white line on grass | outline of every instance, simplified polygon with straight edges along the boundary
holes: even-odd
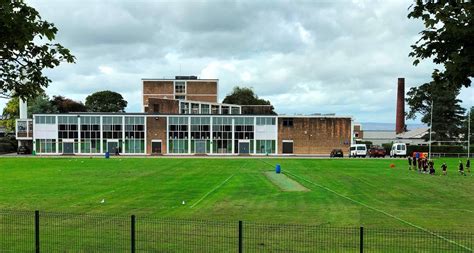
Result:
[[[233,174],[225,180],[220,184],[218,185],[214,188],[208,192],[196,202],[189,208],[192,208],[198,204],[202,201],[208,196],[215,191],[221,187],[235,175]]]
[[[443,236],[437,234],[424,228],[402,219],[396,216],[379,209],[373,207],[361,202],[341,194],[325,186],[316,183],[295,174],[290,172],[286,169],[285,172],[291,175],[309,183],[326,190],[339,196],[353,202],[380,213],[395,219],[408,225],[426,232],[430,234],[446,241],[453,244],[470,251],[472,251],[472,249],[468,247],[458,243]]]

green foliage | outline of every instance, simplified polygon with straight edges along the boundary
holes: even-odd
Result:
[[[421,38],[412,46],[412,52],[408,55],[415,58],[413,64],[418,65],[421,60],[428,59],[432,59],[435,64],[443,64],[444,70],[435,69],[433,73],[434,79],[438,79],[443,81],[453,83],[458,90],[463,86],[468,87],[472,84],[470,78],[474,77],[474,70],[473,66],[474,58],[474,4],[470,1],[431,1],[417,0],[411,12],[409,13],[408,18],[421,19],[424,23],[426,29],[420,32]]]
[[[102,91],[96,92],[90,95],[86,99],[85,105],[88,111],[93,112],[124,112],[125,107],[127,106],[127,102],[123,99],[122,95],[116,92],[105,90],[107,91]]]
[[[440,141],[457,139],[460,135],[462,131],[462,126],[465,118],[464,115],[465,109],[460,106],[461,100],[456,98],[459,94],[459,90],[456,86],[446,82],[444,82],[435,78],[436,81],[424,84],[418,87],[412,87],[407,94],[407,100],[410,110],[407,115],[407,118],[415,119],[418,113],[422,115],[421,121],[427,125],[431,125],[431,108],[433,104],[433,127],[432,125],[433,134],[432,139]]]
[[[75,59],[68,49],[57,43],[49,43],[54,40],[58,30],[52,23],[42,20],[38,12],[33,8],[27,5],[22,1],[0,1],[0,96],[1,97],[7,98],[13,95],[22,98],[32,98],[43,91],[49,84],[51,80],[42,74],[44,68],[53,68],[57,66],[62,62],[74,63]]]
[[[59,113],[80,112],[86,112],[87,110],[86,106],[81,102],[78,102],[68,98],[61,96],[53,96],[53,97],[50,102],[57,108]]]
[[[244,105],[257,105],[254,107],[247,107],[243,108],[243,114],[275,114],[274,109],[271,105],[270,101],[259,98],[254,92],[251,88],[245,87],[239,87],[237,86],[232,89],[234,90],[224,98],[223,103],[231,104]],[[270,107],[257,107],[257,106],[263,106],[267,105]]]
[[[441,146],[436,145],[432,145],[431,148],[431,152],[434,153],[464,153],[468,151],[466,150],[465,150],[463,146],[457,145],[439,145]],[[422,146],[420,145],[408,145],[407,148],[407,155],[412,155],[414,151],[415,152],[429,152],[429,146],[427,145]]]
[[[9,153],[16,152],[18,145],[18,144],[15,138],[13,137],[2,137],[4,138],[0,138],[0,153]]]
[[[4,119],[0,121],[0,125],[6,128],[7,131],[14,132],[15,130],[15,119],[19,117],[19,97],[15,97],[11,99],[7,103],[3,110],[2,115]]]
[[[28,117],[31,118],[33,114],[59,113],[57,112],[59,112],[55,105],[53,105],[50,101],[48,96],[44,94],[41,94],[33,99],[29,104],[28,107]]]
[[[364,141],[356,140],[356,144],[364,144],[368,147],[366,148],[370,148],[371,147],[373,143],[370,141]]]

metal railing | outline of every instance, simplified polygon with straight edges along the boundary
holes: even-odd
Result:
[[[474,233],[466,232],[430,232],[413,229],[390,229],[346,227],[335,227],[323,225],[297,225],[269,224],[246,222],[211,221],[145,218],[134,216],[107,216],[103,215],[16,211],[0,211],[0,252],[164,252],[472,252],[474,244]]]

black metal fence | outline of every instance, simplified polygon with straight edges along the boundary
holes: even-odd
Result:
[[[298,225],[264,224],[247,222],[205,221],[149,218],[116,216],[66,214],[62,213],[14,211],[0,211],[0,252],[473,252],[474,233],[443,232],[425,231],[417,229],[402,230],[394,229],[354,228],[329,227],[324,225]]]

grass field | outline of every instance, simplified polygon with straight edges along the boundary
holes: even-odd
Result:
[[[457,159],[446,159],[448,166],[448,176],[431,176],[408,171],[406,160],[378,159],[281,159],[159,158],[155,159],[135,158],[115,158],[111,159],[85,158],[0,158],[0,209],[17,210],[38,210],[55,212],[126,215],[134,214],[138,216],[233,221],[242,220],[251,222],[313,224],[333,226],[358,226],[382,228],[410,228],[417,226],[430,230],[472,232],[474,227],[474,177],[457,174]],[[309,190],[303,191],[284,191],[263,173],[272,170],[277,163],[281,165],[284,174]],[[436,169],[443,160],[436,160]],[[396,168],[389,168],[391,163],[395,164]]]

